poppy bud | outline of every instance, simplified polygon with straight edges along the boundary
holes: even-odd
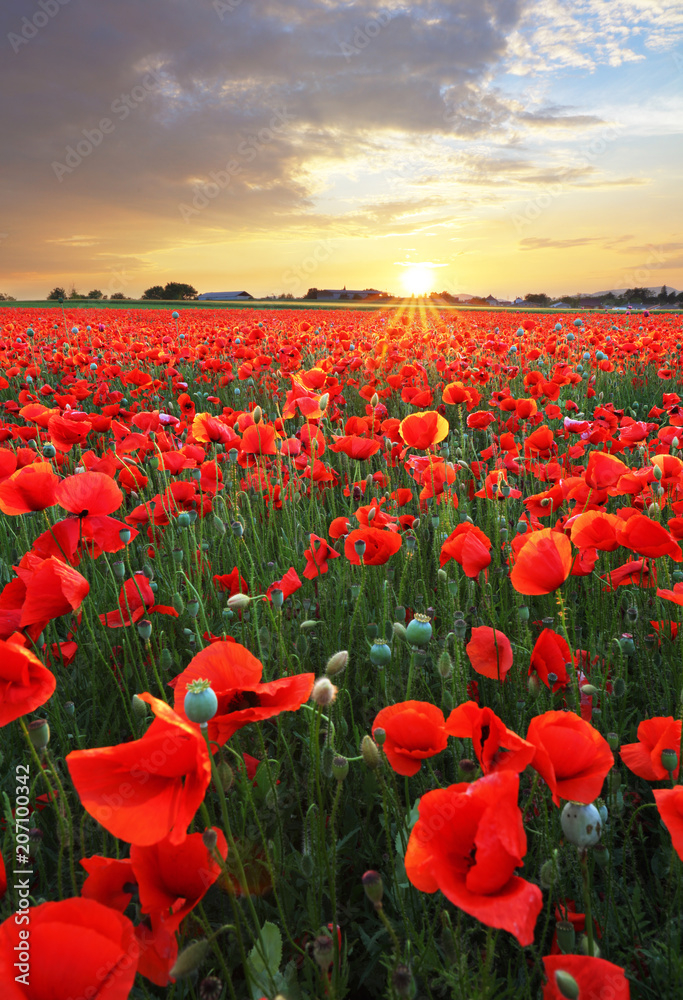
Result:
[[[349,773],[349,765],[348,760],[344,757],[339,755],[334,757],[332,764],[332,776],[338,781],[343,781]]]
[[[556,922],[555,928],[557,939],[557,943],[562,953],[568,954],[573,952],[575,945],[575,930],[573,925],[570,921],[564,920],[560,920]]]
[[[314,703],[320,707],[326,707],[334,702],[337,694],[337,687],[333,685],[328,677],[320,677],[315,682],[311,694],[311,698]]]
[[[451,677],[453,672],[453,664],[450,656],[447,650],[444,650],[439,658],[437,666],[438,673],[443,679],[447,679]]]
[[[188,602],[186,608],[188,615],[193,618],[197,617],[199,610],[199,602],[195,600]]]
[[[184,613],[185,607],[183,599],[179,592],[175,592],[172,597],[171,602],[173,607],[178,613],[180,615]]]
[[[593,685],[588,683],[581,686],[580,690],[582,694],[586,695],[591,696],[599,694],[599,689]]]
[[[209,950],[209,942],[204,940],[193,943],[183,950],[178,956],[174,965],[170,971],[171,978],[180,979],[187,977],[201,965],[205,958]]]
[[[234,772],[227,762],[224,761],[217,765],[217,771],[220,782],[224,792],[228,792],[234,783]]]
[[[235,611],[241,611],[248,607],[251,599],[248,595],[241,593],[234,594],[228,599],[227,604],[228,609]]]
[[[405,627],[402,623],[398,622],[394,622],[392,625],[393,634],[400,638],[406,638],[407,631]]]
[[[309,632],[316,628],[320,623],[319,621],[312,619],[308,619],[300,623],[299,627],[301,632]]]
[[[204,727],[215,714],[218,708],[218,699],[208,680],[202,679],[196,679],[188,685],[183,705],[186,716],[192,722],[198,723]]]
[[[557,860],[557,850],[555,850],[552,857],[541,866],[540,873],[540,880],[541,887],[547,890],[553,886],[559,874]]]
[[[147,704],[135,693],[132,698],[132,710],[135,717],[141,719],[145,719],[147,712]]]
[[[263,416],[261,406],[257,405],[252,412],[252,415],[255,426],[261,422]]]
[[[381,908],[383,895],[383,885],[382,878],[379,872],[372,870],[368,870],[362,877],[362,883],[367,897],[373,904],[377,908]]]
[[[678,766],[678,756],[675,750],[670,748],[666,748],[661,751],[661,761],[662,765],[669,774],[670,778]]]
[[[333,677],[342,672],[347,665],[349,656],[348,651],[342,650],[332,655],[328,660],[326,665],[325,672],[329,677]]]
[[[50,737],[50,731],[48,723],[45,719],[38,719],[29,722],[28,727],[29,738],[31,743],[36,750],[44,750],[48,745]]]
[[[312,950],[314,959],[322,971],[327,971],[332,963],[334,954],[334,945],[332,939],[327,935],[319,935],[314,941]]]
[[[400,963],[396,968],[392,976],[392,984],[396,993],[399,998],[408,998],[411,1000],[415,997],[416,991],[415,981],[409,966]]]
[[[620,698],[625,694],[626,690],[626,684],[622,677],[618,677],[615,681],[613,687],[613,692],[616,697]]]
[[[659,483],[661,480],[663,475],[662,470],[660,466],[654,466],[653,473],[655,478]]]
[[[376,744],[370,736],[366,735],[361,742],[360,748],[364,763],[371,770],[377,769],[380,765],[380,756]]]
[[[213,852],[216,847],[217,841],[217,834],[215,830],[211,829],[205,829],[202,835],[202,840],[204,845],[209,852]]]
[[[579,941],[579,947],[580,951],[583,955],[588,956],[589,952],[588,948],[589,944],[587,935],[582,935]],[[600,958],[600,949],[594,939],[593,944],[592,957],[596,958]]]
[[[379,397],[377,393],[375,392],[372,397],[371,400],[371,406],[374,408],[378,406],[379,402]]]
[[[581,849],[593,846],[600,840],[602,829],[602,821],[598,810],[594,804],[585,804],[574,802],[567,802],[563,808],[561,815],[561,823],[562,829],[568,841]]]
[[[319,400],[318,406],[323,414],[326,410],[328,405],[329,399],[329,393],[326,392],[322,394]]]
[[[580,994],[578,984],[572,975],[563,970],[556,970],[554,974],[557,988],[562,997],[568,1000],[578,1000]]]
[[[143,619],[137,623],[137,631],[141,638],[146,642],[150,639],[152,631],[152,624],[149,620]]]
[[[619,735],[613,732],[611,732],[606,734],[606,739],[610,748],[613,752],[617,750],[619,746]]]
[[[534,699],[538,697],[540,690],[540,682],[538,677],[535,673],[528,676],[527,682],[527,686],[530,697]]]

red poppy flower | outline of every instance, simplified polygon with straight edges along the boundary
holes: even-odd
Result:
[[[488,536],[473,524],[468,521],[458,525],[442,544],[440,552],[440,566],[442,567],[451,559],[455,560],[463,569],[468,577],[475,578],[491,564],[490,552],[492,544]]]
[[[276,581],[267,588],[266,597],[272,601],[272,594],[273,590],[278,589],[282,592],[284,601],[304,585],[303,584],[294,568],[290,567],[280,580]]]
[[[383,708],[377,715],[373,723],[372,730],[373,735],[378,728],[384,729],[386,733],[383,749],[394,771],[405,776],[412,776],[420,770],[422,760],[433,756],[443,751],[448,743],[444,717],[440,709],[428,702],[414,701],[407,701]]]
[[[132,845],[130,855],[132,870],[138,885],[140,906],[143,913],[160,913],[168,932],[175,932],[184,918],[200,901],[214,882],[219,878],[222,869],[205,846],[202,833],[195,833],[187,836],[181,844],[174,844],[167,838],[153,845],[146,846]],[[214,828],[217,839],[216,850],[225,861],[228,851],[225,835],[221,830]]]
[[[88,875],[81,889],[81,894],[84,898],[93,899],[106,906],[124,912],[130,903],[133,894],[135,881],[131,859],[115,859],[96,855],[81,859],[80,863]]]
[[[381,446],[378,441],[354,435],[347,435],[349,436],[336,437],[333,444],[329,446],[331,452],[346,454],[351,459],[359,461],[367,460],[378,452]]]
[[[661,781],[669,778],[669,773],[661,762],[662,751],[666,749],[673,750],[678,754],[680,749],[682,722],[671,717],[655,717],[643,721],[639,724],[637,732],[638,742],[624,745],[619,749],[622,760],[633,773],[648,781]],[[679,772],[678,765],[672,775],[677,779]]]
[[[606,739],[587,722],[572,713],[560,711],[548,711],[531,719],[526,739],[537,748],[532,765],[550,788],[555,805],[559,806],[560,798],[588,804],[599,796],[605,778],[615,761]]]
[[[4,898],[7,888],[7,882],[6,869],[3,856],[0,850],[0,899]]]
[[[277,448],[275,442],[276,432],[273,424],[266,424],[262,421],[258,424],[253,424],[245,429],[242,438],[242,452],[246,455],[273,455],[277,453]]]
[[[227,592],[229,597],[233,596],[238,593],[249,594],[249,588],[245,579],[241,576],[236,565],[230,573],[221,575],[214,575],[213,579],[214,583],[221,592]]]
[[[565,664],[571,664],[573,660],[570,649],[565,639],[550,629],[545,628],[538,637],[531,654],[529,669],[529,676],[534,672],[547,687],[552,687],[547,676],[551,673],[557,677],[552,686],[553,693],[566,687],[569,680]]]
[[[88,582],[77,570],[54,557],[42,560],[29,554],[29,559],[25,556],[17,570],[17,575],[26,588],[22,609],[20,624],[22,628],[30,626],[40,626],[40,630],[53,619],[77,610],[89,592],[90,586]]]
[[[466,647],[466,651],[473,669],[478,673],[491,679],[503,681],[512,666],[513,660],[512,648],[509,640],[504,633],[487,626],[472,628],[471,639]]]
[[[197,442],[207,443],[218,443],[226,445],[230,448],[234,447],[241,448],[241,440],[234,431],[219,419],[206,412],[202,412],[194,416],[191,429],[192,439]]]
[[[350,520],[346,517],[341,516],[333,519],[328,530],[329,536],[335,540],[347,534],[350,529]]]
[[[625,522],[620,519],[616,529],[617,540],[622,545],[647,558],[658,558],[668,554],[675,562],[682,561],[683,557],[678,541],[661,524],[641,514],[634,514]]]
[[[419,450],[427,450],[446,438],[449,432],[449,425],[447,420],[436,411],[432,410],[414,413],[403,419],[399,426],[399,432],[406,446],[415,448]]]
[[[660,588],[657,589],[656,594],[657,596],[683,607],[683,581],[675,583],[672,590]]]
[[[172,682],[175,692],[174,704],[177,714],[184,718],[184,701],[188,686],[193,680],[208,679],[218,699],[217,714],[208,722],[208,733],[210,740],[222,745],[238,730],[250,723],[272,718],[284,711],[297,711],[309,697],[316,677],[312,672],[261,683],[263,665],[240,643],[216,642],[199,652],[184,671]]]
[[[56,503],[55,492],[59,482],[49,463],[36,463],[19,470],[0,483],[0,510],[5,514],[13,516],[46,509]]]
[[[133,624],[150,614],[157,613],[178,617],[178,613],[174,608],[155,604],[154,593],[151,589],[148,578],[142,573],[136,573],[133,578],[126,581],[120,590],[118,599],[119,609],[99,615],[100,622],[110,628],[119,628]]]
[[[571,526],[571,542],[580,549],[593,548],[608,552],[616,550],[621,544],[617,537],[617,530],[620,520],[616,515],[610,514],[602,510],[593,510],[577,515],[567,524]]]
[[[563,533],[550,529],[542,529],[521,537],[528,539],[517,554],[515,562],[510,574],[510,580],[515,590],[524,595],[536,595],[547,594],[562,586],[570,573],[572,565],[572,549],[570,540]]]
[[[56,679],[50,670],[46,668],[34,654],[19,642],[10,640],[0,642],[0,727],[5,725],[45,704],[53,694],[56,686]]]
[[[353,565],[361,565],[361,558],[355,549],[355,542],[360,541],[365,542],[365,548],[362,558],[363,565],[370,566],[383,565],[401,548],[402,542],[401,536],[396,532],[386,529],[370,527],[362,527],[351,532],[345,539],[344,548],[346,557]]]
[[[27,910],[28,924],[20,924],[12,914],[0,927],[0,980],[3,984],[4,1000],[64,1000],[68,998],[96,997],[102,1000],[127,1000],[135,978],[139,951],[131,921],[122,914],[95,901],[78,897],[56,902],[47,902]],[[26,949],[31,957],[21,966],[22,946],[30,944]],[[26,974],[26,979],[18,981],[16,977]],[[28,927],[31,938],[24,937]]]
[[[474,751],[484,774],[505,770],[509,770],[519,773],[530,763],[535,753],[535,748],[505,726],[501,719],[488,707],[482,708],[473,701],[468,701],[453,710],[446,721],[446,730],[449,735],[459,738],[468,738],[472,740]]]
[[[304,556],[306,560],[306,566],[303,572],[303,576],[308,579],[313,579],[319,575],[324,574],[328,571],[328,561],[331,559],[339,558],[340,554],[329,545],[326,540],[312,533],[310,535],[310,548],[304,551]]]
[[[587,485],[594,489],[602,490],[615,485],[621,476],[630,473],[630,468],[613,455],[600,451],[593,451],[590,455],[584,476]]]
[[[48,420],[48,431],[51,442],[58,451],[66,453],[70,451],[74,444],[83,445],[92,427],[90,422],[84,419],[77,419],[55,414]]]
[[[112,478],[104,473],[96,472],[86,472],[70,476],[58,483],[55,492],[56,502],[67,511],[80,517],[88,515],[102,516],[109,515],[118,510],[123,502],[123,494]]]
[[[543,958],[543,962],[548,981],[544,986],[543,1000],[561,1000],[568,995],[560,990],[555,975],[559,970],[568,973],[578,984],[580,1000],[619,1000],[629,1000],[630,994],[629,982],[626,977],[623,969],[601,958],[567,954],[547,956]]]
[[[620,586],[639,586],[645,588],[657,587],[657,568],[645,559],[629,561],[616,569],[600,577],[601,580],[607,581],[607,586],[602,589],[606,591],[614,590]]]
[[[518,803],[519,776],[511,771],[502,771],[484,777],[473,783],[463,783],[425,793],[420,800],[418,820],[412,829],[405,857],[405,868],[409,881],[421,891],[432,893],[439,890],[455,905],[488,926],[510,931],[524,948],[533,942],[535,924],[543,904],[541,889],[514,875],[515,868],[521,867],[527,844]]]
[[[658,810],[662,821],[671,835],[673,846],[679,857],[683,861],[683,786],[678,785],[669,789],[655,789],[653,792]]]
[[[187,829],[202,801],[211,778],[211,767],[206,743],[198,728],[177,714],[165,703],[146,692],[138,696],[150,705],[156,718],[142,738],[116,746],[70,752],[66,758],[71,777],[84,809],[112,834],[127,842],[143,845],[155,844],[167,837],[175,845],[185,840]]]

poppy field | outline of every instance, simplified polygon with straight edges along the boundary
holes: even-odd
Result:
[[[683,661],[678,609],[683,603],[683,316],[478,312],[410,308],[349,311],[6,309],[0,315],[0,979],[6,1000],[262,1000],[400,1000],[617,1000],[679,997],[683,982],[683,785],[678,784],[682,741]]]

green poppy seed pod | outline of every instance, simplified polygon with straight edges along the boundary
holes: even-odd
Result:
[[[186,608],[188,615],[192,618],[196,618],[198,614],[199,610],[199,602],[195,600],[192,600],[187,602]]]
[[[432,626],[429,616],[417,613],[406,628],[406,638],[411,645],[416,646],[424,646],[429,642],[432,636]]]
[[[176,549],[178,548],[172,550],[172,559],[175,564],[180,564],[183,562],[184,554],[182,549]]]
[[[282,590],[278,588],[274,588],[270,593],[272,605],[277,609],[281,609],[283,605],[284,599],[284,595]]]
[[[529,617],[529,608],[525,605],[521,605],[517,610],[517,616],[520,621],[528,621]]]
[[[370,662],[377,666],[385,666],[391,661],[391,648],[383,639],[377,638],[374,641],[369,654]]]
[[[675,750],[670,748],[664,748],[661,753],[661,761],[662,765],[669,774],[670,778],[678,766],[678,756]]]
[[[563,808],[561,815],[561,824],[563,832],[568,841],[580,849],[591,847],[599,842],[602,830],[602,821],[598,810],[594,804],[585,804],[574,802],[567,802]]]
[[[409,554],[414,553],[417,543],[417,539],[412,535],[405,535],[405,543],[406,549]]]
[[[147,715],[147,704],[135,693],[132,698],[132,710],[135,717],[139,719],[144,719]]]
[[[378,748],[372,738],[368,734],[362,738],[360,748],[362,757],[365,764],[370,770],[376,770],[380,765],[380,756]]]
[[[185,978],[198,969],[205,959],[208,953],[210,946],[208,941],[202,940],[193,943],[183,950],[178,956],[174,965],[170,971],[171,978],[177,979],[181,979]]]
[[[209,828],[205,830],[202,835],[202,840],[204,845],[209,852],[211,852],[216,848],[217,842],[217,834],[215,830]]]
[[[150,620],[142,619],[137,624],[137,629],[138,633],[143,640],[144,641],[149,641],[152,633],[152,624]]]
[[[597,844],[593,849],[593,855],[596,863],[599,867],[604,868],[608,865],[610,856],[608,848],[602,844]]]
[[[508,537],[508,532],[507,528],[504,528],[500,529],[500,537],[503,542],[507,541]]]
[[[358,557],[362,558],[365,552],[366,548],[366,542],[361,539],[357,539],[354,543],[354,550]]]
[[[382,904],[383,894],[383,884],[381,874],[374,870],[368,870],[362,877],[362,883],[367,897],[373,904],[376,908],[380,908]]]
[[[437,669],[439,674],[444,680],[450,678],[453,673],[453,664],[450,655],[446,649],[444,649],[439,658],[437,665]]]
[[[112,562],[112,570],[116,579],[121,582],[125,577],[126,571],[126,567],[124,562],[120,560]]]
[[[349,656],[348,651],[344,650],[335,653],[329,658],[326,665],[325,672],[329,677],[333,677],[342,672],[346,667]]]
[[[123,544],[128,544],[132,536],[131,530],[127,528],[122,528],[119,532],[119,538]]]
[[[556,970],[554,974],[555,981],[558,991],[565,1000],[579,1000],[580,993],[578,984],[571,974],[563,970]]]
[[[56,457],[56,450],[54,446],[50,443],[46,443],[43,447],[43,456],[49,459]]]
[[[50,737],[50,731],[48,723],[45,719],[37,719],[28,723],[28,731],[30,742],[36,750],[44,750],[48,745]]]
[[[183,511],[178,514],[176,521],[177,525],[182,528],[186,528],[190,526],[190,521],[189,512]]]
[[[216,713],[218,708],[218,699],[208,680],[204,679],[198,679],[191,682],[188,686],[183,705],[185,714],[190,721],[205,726]]]
[[[563,954],[569,954],[574,951],[576,936],[575,929],[572,923],[566,920],[560,920],[556,922],[555,928],[558,946]]]
[[[525,534],[528,528],[527,522],[519,521],[516,526],[516,530],[518,534]]]
[[[620,743],[618,734],[611,732],[606,734],[606,739],[610,748],[613,752],[617,750]]]
[[[384,745],[386,738],[386,732],[383,727],[379,727],[375,729],[373,734],[375,742],[380,748]]]
[[[338,781],[342,781],[347,777],[349,770],[349,764],[347,759],[342,756],[338,755],[334,757],[332,764],[332,776]]]
[[[75,713],[75,705],[73,701],[67,701],[64,705],[64,709],[68,715],[73,717]]]

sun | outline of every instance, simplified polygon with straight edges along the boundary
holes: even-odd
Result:
[[[433,275],[433,269],[421,264],[417,264],[406,268],[405,272],[402,278],[403,285],[407,293],[412,296],[421,296],[427,294],[432,290]]]

